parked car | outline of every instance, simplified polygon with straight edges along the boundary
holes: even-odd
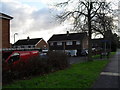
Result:
[[[96,55],[96,54],[100,54],[103,49],[100,47],[96,47],[98,48],[92,48],[92,53]]]
[[[40,58],[48,58],[47,53],[43,53],[43,52],[39,54],[40,56]]]
[[[42,50],[42,52],[40,52],[39,56],[40,54],[40,58],[48,58],[47,53],[48,55],[48,50]]]
[[[7,70],[11,68],[15,68],[16,65],[21,62],[25,64],[25,63],[29,62],[27,61],[31,59],[30,58],[34,57],[39,56],[39,51],[13,51],[12,54],[9,55],[4,62],[4,64],[8,64],[8,67],[4,67],[3,65],[3,69],[6,69]],[[4,54],[4,53],[3,52],[3,54]]]
[[[77,50],[65,50],[66,54],[69,56],[77,56]]]
[[[83,49],[81,52],[82,57],[83,56],[87,56],[88,54],[88,49]]]

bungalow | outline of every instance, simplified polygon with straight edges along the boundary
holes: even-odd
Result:
[[[16,43],[15,41],[15,45],[14,43],[13,48],[36,48],[47,49],[48,47],[47,43],[41,38],[36,38],[30,39],[28,36],[27,39],[18,40]]]
[[[66,52],[72,55],[76,56],[80,55],[81,51],[84,49],[88,48],[88,42],[87,33],[69,33],[67,30],[67,34],[62,34],[54,35],[48,40],[49,50],[52,51],[59,51]]]

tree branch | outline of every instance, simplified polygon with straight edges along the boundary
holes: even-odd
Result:
[[[100,2],[100,4],[98,8],[95,10],[97,11],[91,12],[95,14],[94,15],[90,17],[92,18],[91,19],[95,16],[97,12],[100,8],[102,6],[102,2]]]

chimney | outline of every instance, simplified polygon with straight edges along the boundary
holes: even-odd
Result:
[[[69,31],[67,31],[67,36],[69,36]]]
[[[28,35],[27,40],[28,42],[30,39]]]

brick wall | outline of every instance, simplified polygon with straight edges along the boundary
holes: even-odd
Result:
[[[2,48],[2,19],[0,19],[0,48]]]
[[[40,48],[44,49],[44,47],[45,45],[47,49],[48,48],[48,44],[42,39],[36,46],[35,48]]]
[[[10,46],[10,20],[6,19],[2,19],[2,48],[9,48]]]
[[[85,37],[83,40],[82,45],[82,49],[87,49],[88,47],[88,37]]]

